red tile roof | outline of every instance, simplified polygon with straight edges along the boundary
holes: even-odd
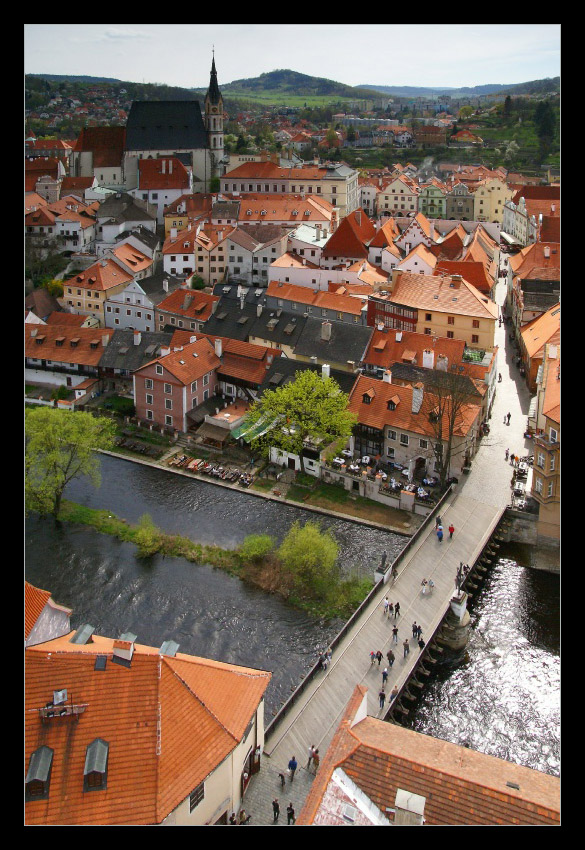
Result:
[[[435,365],[438,356],[442,355],[448,358],[448,364],[461,363],[465,346],[464,340],[429,336],[429,335],[405,331],[397,331],[389,329],[380,330],[375,328],[364,358],[364,363],[388,369],[392,363],[403,362],[406,352],[411,352],[416,359],[418,367],[423,365],[423,350],[433,350]]]
[[[142,159],[138,161],[138,190],[189,189],[189,174],[181,161],[174,157],[162,157],[158,159]]]
[[[76,327],[72,328],[66,325],[36,325],[32,326],[29,324],[25,326],[25,356],[30,358],[54,361],[58,363],[65,362],[85,366],[97,367],[104,351],[103,338],[109,339],[112,332],[105,329]]]
[[[241,741],[271,678],[270,673],[177,653],[175,657],[159,655],[159,649],[135,644],[130,668],[112,662],[114,640],[93,634],[91,643],[80,645],[70,643],[71,634],[27,649],[25,663],[25,770],[32,752],[43,744],[54,749],[49,798],[26,802],[26,825],[157,825],[226,759]],[[109,744],[106,789],[85,794],[83,780],[87,746],[99,737]],[[84,711],[76,717],[54,718],[43,723],[35,710],[51,700],[54,690],[63,688]],[[107,656],[106,669],[95,671],[96,654]]]
[[[195,319],[204,322],[211,316],[212,312],[213,304],[219,301],[219,297],[198,290],[182,289],[178,289],[164,298],[157,306],[157,312],[163,312]]]
[[[31,632],[46,604],[51,597],[51,592],[42,590],[25,581],[25,639],[28,638]]]
[[[368,258],[368,252],[366,245],[376,236],[376,231],[374,226],[363,210],[356,210],[344,218],[325,245],[322,252],[322,257],[333,257]]]
[[[477,261],[459,261],[439,260],[434,270],[434,275],[438,275],[445,274],[449,275],[458,274],[462,276],[480,292],[489,295],[494,283],[487,274],[484,263]]]

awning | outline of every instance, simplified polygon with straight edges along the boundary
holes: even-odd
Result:
[[[508,244],[513,245],[521,245],[521,243],[514,237],[510,235],[503,231],[500,231],[500,235]]]
[[[281,418],[280,416],[268,421],[266,417],[262,417],[255,423],[245,422],[240,426],[231,432],[234,439],[243,438],[246,443],[250,443],[254,439],[262,436],[274,427]]]
[[[215,442],[222,443],[230,436],[230,431],[219,426],[214,425],[208,422],[204,422],[197,431],[195,435],[207,440],[211,440]]]

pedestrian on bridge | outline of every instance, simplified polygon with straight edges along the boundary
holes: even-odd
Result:
[[[380,709],[383,709],[385,704],[386,696],[384,687],[383,686],[379,693],[379,701]]]
[[[400,614],[400,603],[397,601],[394,607],[394,619],[396,619]]]
[[[398,641],[398,627],[395,625],[392,630],[393,641],[396,645]]]
[[[294,775],[298,765],[294,755],[293,755],[291,759],[288,764],[288,768],[290,776],[290,780],[292,784],[294,779]]]
[[[388,597],[385,597],[383,604],[384,613],[386,616],[388,612],[389,602]]]
[[[507,448],[505,452],[505,460],[508,461],[509,457],[509,449]]]
[[[441,543],[443,538],[443,530],[442,526],[439,526],[437,530],[437,536],[439,543]]]
[[[417,636],[418,629],[419,628],[415,620],[412,625],[412,632],[413,638]]]
[[[314,752],[313,759],[313,763],[314,773],[316,774],[317,771],[319,766],[320,760],[319,751],[317,747]]]
[[[397,685],[395,685],[389,696],[389,704],[390,704],[394,701],[398,694],[398,689]]]
[[[390,668],[392,668],[395,659],[395,655],[391,649],[389,649],[386,655],[387,655],[388,663]]]
[[[388,617],[390,617],[394,612],[394,606],[392,602],[389,602],[388,609]]]
[[[407,638],[403,641],[404,657],[405,659],[409,653],[410,647],[408,638]]]
[[[280,809],[278,798],[276,798],[272,801],[273,813],[273,822],[275,823],[278,821]]]
[[[296,820],[295,815],[295,811],[291,801],[287,807],[287,824],[290,825],[291,821],[294,826],[294,824]]]
[[[314,745],[310,745],[308,752],[309,756],[308,761],[306,768],[307,769],[308,769],[314,756],[315,749]]]
[[[453,524],[451,523],[448,529],[450,535],[450,539],[452,539],[453,535],[455,530]]]
[[[420,639],[422,632],[422,628],[420,624],[417,627],[417,633],[415,637],[419,638]]]
[[[378,662],[378,665],[379,667],[383,656],[382,652],[379,649],[376,653],[376,658]]]
[[[425,646],[426,645],[424,639],[423,641],[422,637],[419,637],[418,644],[421,651]]]
[[[386,666],[382,672],[382,677],[383,685],[385,685],[387,681],[388,677],[388,669]]]

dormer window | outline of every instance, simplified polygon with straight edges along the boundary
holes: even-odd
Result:
[[[46,746],[42,746],[31,754],[26,778],[25,801],[43,799],[47,799],[49,794],[50,779],[54,750]]]
[[[162,365],[158,364],[156,366],[156,374],[161,375],[163,374],[163,369]]]
[[[104,789],[107,787],[107,768],[109,749],[109,744],[101,738],[97,738],[87,747],[84,771],[84,791],[90,791]]]

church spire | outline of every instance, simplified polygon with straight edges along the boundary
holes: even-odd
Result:
[[[207,93],[206,99],[208,99],[210,103],[217,104],[221,101],[221,95],[217,80],[217,74],[215,64],[214,53],[213,55],[209,87]]]

